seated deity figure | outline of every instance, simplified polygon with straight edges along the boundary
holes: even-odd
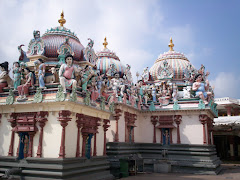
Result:
[[[169,104],[170,94],[169,89],[167,89],[165,83],[163,83],[162,92],[161,90],[161,95],[158,99],[161,107],[163,105],[168,105]]]
[[[195,91],[195,96],[201,98],[204,102],[206,98],[207,99],[208,98],[209,100],[212,94],[211,92],[207,92],[209,88],[209,82],[206,78],[205,84],[204,82],[201,81],[203,81],[203,77],[202,74],[197,74],[195,78],[195,81],[192,86],[192,90]]]
[[[76,68],[73,64],[73,56],[70,54],[66,54],[65,58],[66,64],[62,64],[59,70],[59,77],[60,83],[63,88],[63,92],[66,93],[66,87],[70,87],[75,88],[77,84],[77,81],[73,78],[75,77],[75,73],[77,73],[77,66]]]
[[[19,95],[19,98],[17,99],[18,101],[27,100],[27,97],[26,97],[29,93],[29,87],[33,86],[34,82],[34,80],[33,73],[29,70],[30,69],[26,67],[24,70],[25,76],[25,82],[21,85],[17,87]]]
[[[41,88],[45,88],[45,84],[44,80],[45,74],[45,65],[42,59],[39,59],[34,62],[35,67],[38,63],[39,65],[38,69],[38,73],[39,87]]]
[[[0,63],[0,72],[1,70],[0,77],[0,93],[4,92],[3,91],[3,88],[6,87],[11,86],[12,84],[12,80],[9,76],[8,71],[8,62],[6,61],[2,63]]]
[[[18,89],[17,88],[21,83],[21,72],[22,68],[21,70],[19,62],[14,62],[13,65],[13,76],[14,86],[14,90]]]

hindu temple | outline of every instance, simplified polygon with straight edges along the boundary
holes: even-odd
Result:
[[[167,52],[161,53],[156,59],[152,67],[143,69],[140,80],[134,83],[129,64],[124,65],[117,53],[110,50],[110,42],[104,37],[103,48],[95,53],[93,47],[95,42],[89,37],[85,37],[89,41],[87,45],[83,45],[75,33],[64,26],[66,22],[63,11],[59,20],[59,26],[47,29],[42,36],[39,30],[34,30],[26,53],[22,48],[22,44],[18,48],[20,55],[13,64],[13,76],[9,72],[9,62],[1,62],[0,90],[0,173],[4,174],[4,178],[17,177],[28,179],[109,179],[124,177],[142,172],[178,172],[202,174],[218,174],[221,170],[221,162],[217,155],[213,135],[214,127],[213,120],[218,117],[217,105],[214,101],[214,92],[208,80],[209,73],[202,64],[198,70],[184,54],[176,51],[172,39],[166,47]]]

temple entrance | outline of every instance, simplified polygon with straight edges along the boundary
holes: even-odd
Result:
[[[170,143],[170,132],[169,128],[162,128],[162,133],[163,145],[169,145]]]
[[[20,141],[19,144],[19,148],[18,159],[23,159],[27,157],[28,156],[29,144],[29,134],[26,132],[20,132],[19,135],[20,139],[18,140]]]
[[[91,140],[93,136],[93,134],[89,134],[87,138],[86,144],[85,148],[86,146],[86,156],[85,154],[86,158],[90,159],[91,155]]]

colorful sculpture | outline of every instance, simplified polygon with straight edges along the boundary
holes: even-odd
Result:
[[[8,62],[4,61],[6,62],[1,63],[0,66],[0,72],[1,70],[0,79],[0,93],[3,92],[3,88],[5,87],[12,86],[12,80],[9,76],[8,71]]]
[[[59,71],[59,77],[60,83],[63,88],[63,92],[66,93],[66,87],[69,87],[76,88],[77,82],[74,78],[75,76],[76,71],[77,73],[77,69],[73,64],[73,56],[71,54],[67,54],[65,58],[65,60],[66,64],[62,64]]]
[[[39,64],[38,70],[38,74],[39,86],[41,88],[45,88],[45,84],[44,80],[45,74],[45,68],[46,68],[44,63],[42,59],[38,59],[38,60],[34,62],[35,67]]]
[[[27,96],[29,93],[29,87],[33,86],[34,82],[33,73],[28,69],[30,68],[26,68],[24,69],[25,77],[25,82],[21,85],[17,87],[19,96],[17,100],[18,101],[24,101],[28,99]]]
[[[19,62],[14,62],[13,65],[13,76],[14,86],[14,90],[17,90],[17,88],[21,83],[21,72],[22,68],[21,70]]]

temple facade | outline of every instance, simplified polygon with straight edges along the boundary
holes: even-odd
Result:
[[[103,49],[95,53],[93,40],[89,38],[89,42],[85,48],[74,32],[64,27],[65,21],[63,11],[59,20],[60,26],[48,29],[41,37],[39,30],[33,31],[33,38],[29,43],[27,52],[22,51],[22,44],[18,48],[20,53],[19,60],[13,63],[13,78],[8,72],[8,62],[1,63],[0,86],[0,171],[6,178],[10,176],[23,177],[27,179],[37,178],[60,179],[77,179],[81,178],[96,179],[110,179],[125,176],[132,172],[162,172],[167,169],[167,172],[181,172],[207,174],[216,174],[221,170],[220,161],[216,154],[213,135],[213,119],[218,117],[217,105],[214,101],[214,92],[208,80],[209,72],[205,72],[204,64],[198,70],[192,65],[185,55],[174,50],[174,45],[171,37],[169,45],[169,51],[159,55],[152,67],[144,69],[139,82],[133,83],[130,64],[124,65],[116,54],[107,47],[108,43],[105,37]]]

